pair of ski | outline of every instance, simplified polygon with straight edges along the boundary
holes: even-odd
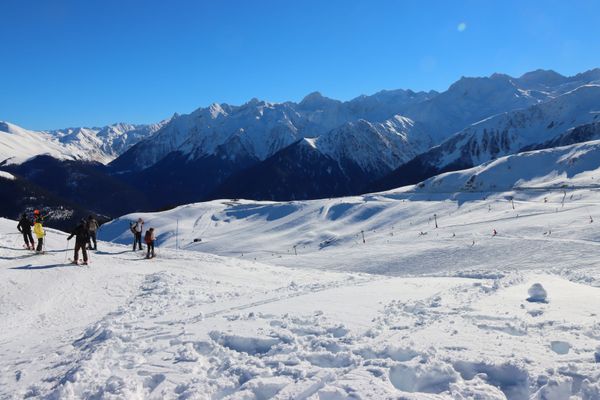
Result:
[[[86,263],[82,261],[74,261],[73,259],[69,259],[69,263],[66,265],[73,265],[84,266],[88,266],[92,263],[88,260],[88,262]]]

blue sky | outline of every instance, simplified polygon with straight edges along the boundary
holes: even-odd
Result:
[[[501,71],[515,76],[537,68],[551,69],[569,75],[600,66],[600,1],[569,1],[350,1],[232,0],[228,1],[88,0],[44,0],[0,1],[0,48],[3,56],[0,62],[0,118],[31,129],[46,129],[73,126],[98,126],[119,121],[137,123],[154,122],[170,116],[173,112],[185,113],[214,102],[243,103],[253,97],[272,101],[299,100],[308,93],[317,90],[330,97],[344,100],[385,89],[443,90],[462,76],[482,76]]]

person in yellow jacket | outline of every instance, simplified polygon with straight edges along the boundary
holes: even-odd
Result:
[[[37,244],[36,252],[40,253],[41,252],[43,251],[43,244],[45,235],[45,231],[42,225],[43,218],[39,215],[39,211],[37,210],[36,209],[37,213],[34,213],[36,217],[35,220],[33,231],[36,236],[38,241]]]

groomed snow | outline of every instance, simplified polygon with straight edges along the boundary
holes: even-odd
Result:
[[[47,255],[35,256],[22,249],[15,221],[0,221],[0,397],[66,398],[283,399],[570,399],[600,399],[600,326],[598,315],[600,308],[599,228],[593,218],[600,214],[600,195],[596,190],[555,191],[437,194],[417,193],[404,189],[387,193],[338,199],[286,203],[221,201],[185,206],[161,213],[130,215],[101,228],[101,237],[123,243],[100,242],[89,267],[64,266],[66,234],[49,230]],[[131,251],[127,222],[141,216],[158,231],[159,257],[150,261]],[[533,284],[540,284],[546,293],[545,301],[527,301]]]

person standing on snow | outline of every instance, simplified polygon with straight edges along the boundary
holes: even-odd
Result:
[[[79,250],[83,251],[82,252],[83,258],[83,265],[87,265],[88,261],[88,257],[86,247],[89,241],[89,234],[87,225],[86,220],[82,218],[77,226],[72,230],[71,235],[67,239],[67,241],[71,240],[75,235],[75,239],[74,258],[71,264],[78,264],[79,254]]]
[[[37,243],[36,252],[40,254],[43,250],[45,231],[43,228],[42,224],[44,217],[41,216],[39,210],[35,210],[34,213],[35,219],[34,226],[33,230],[35,234],[38,241]]]
[[[97,231],[99,227],[98,221],[91,215],[88,218],[87,224],[89,240],[88,245],[88,249],[91,250],[97,250]],[[93,249],[92,246],[92,241],[93,243]]]
[[[143,252],[142,243],[142,236],[144,221],[140,218],[139,218],[136,223],[134,223],[130,224],[130,228],[133,234],[134,234],[134,238],[133,251],[137,250],[136,249],[136,244],[139,244],[139,250]]]
[[[147,245],[147,253],[146,257],[147,259],[156,257],[155,256],[154,248],[155,242],[155,237],[154,228],[150,228],[146,233],[144,238]]]
[[[35,245],[34,240],[32,234],[32,228],[33,224],[31,220],[28,218],[26,213],[23,213],[17,227],[19,231],[23,236],[25,244],[28,250],[35,250]]]

